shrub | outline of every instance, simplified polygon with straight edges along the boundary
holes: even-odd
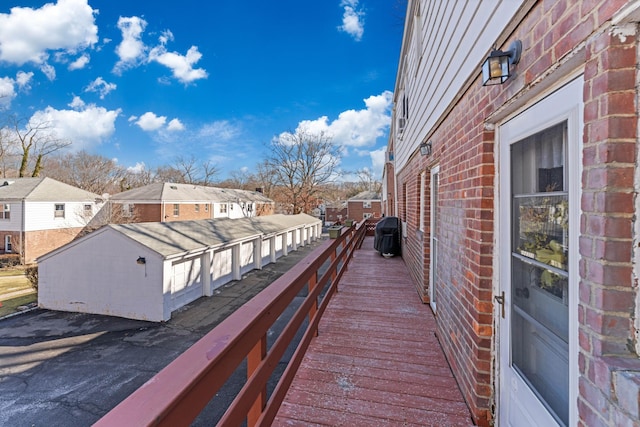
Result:
[[[0,257],[0,268],[6,268],[13,267],[19,265],[20,265],[20,255],[18,254],[1,254]]]
[[[38,269],[37,265],[31,265],[33,266],[26,267],[25,270],[25,274],[31,285],[37,292],[38,288]]]

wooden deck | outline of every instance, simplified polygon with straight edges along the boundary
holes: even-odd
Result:
[[[429,307],[421,303],[402,259],[398,257],[386,259],[373,250],[373,237],[367,237],[361,250],[357,251],[340,283],[339,292],[334,297],[320,323],[319,335],[312,343],[273,424],[275,426],[412,426],[473,426],[470,414],[451,372],[435,334],[435,319]]]

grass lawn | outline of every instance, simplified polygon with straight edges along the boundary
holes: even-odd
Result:
[[[12,276],[19,275],[24,275],[25,273],[24,269],[16,268],[9,268],[3,269],[5,268],[1,269],[0,270],[0,277]]]
[[[37,295],[34,290],[33,293],[16,297],[6,300],[2,300],[2,305],[0,308],[0,317],[7,316],[5,315],[11,314],[17,311],[17,307],[25,305],[33,302],[37,302]]]
[[[11,276],[13,277],[0,276],[0,301],[2,295],[11,292],[18,291],[26,289],[32,289],[31,285],[29,281],[23,273],[21,276]]]

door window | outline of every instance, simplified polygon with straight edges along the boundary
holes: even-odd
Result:
[[[570,291],[567,265],[569,249],[568,220],[568,199],[566,169],[567,122],[563,122],[512,144],[511,149],[512,227],[511,238],[511,364],[552,414],[566,426],[569,421],[569,315],[568,304]]]

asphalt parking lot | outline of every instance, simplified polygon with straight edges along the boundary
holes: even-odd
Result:
[[[20,427],[25,426],[71,427],[91,425],[239,307],[308,254],[320,243],[305,246],[259,271],[248,272],[242,280],[225,285],[211,298],[204,297],[173,313],[171,320],[165,323],[153,323],[106,316],[49,311],[39,309],[0,321],[0,426]],[[241,386],[245,377],[241,367],[196,421],[195,425],[211,425],[222,415],[226,403]],[[277,323],[274,328],[276,334],[279,327]]]

